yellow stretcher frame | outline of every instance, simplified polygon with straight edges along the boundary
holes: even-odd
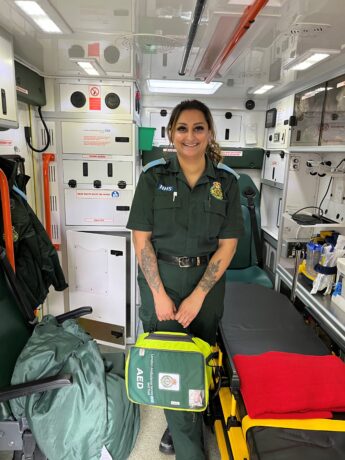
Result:
[[[345,432],[345,420],[321,419],[253,419],[246,415],[241,419],[236,398],[233,394],[229,386],[222,386],[219,391],[218,396],[222,412],[223,420],[218,419],[214,421],[214,429],[221,460],[250,460],[250,456],[246,442],[248,430],[256,426],[277,428],[298,429],[320,431]],[[216,364],[221,368],[223,363],[223,353],[217,345],[212,351],[218,352],[218,356]],[[215,389],[218,384],[219,375],[214,371],[214,382],[211,389]],[[231,453],[231,457],[227,446],[230,445]],[[230,425],[226,422],[231,419]]]

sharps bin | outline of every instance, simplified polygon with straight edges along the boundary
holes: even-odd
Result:
[[[153,142],[154,134],[156,128],[146,127],[139,127],[139,149],[142,150],[151,151],[153,146]]]

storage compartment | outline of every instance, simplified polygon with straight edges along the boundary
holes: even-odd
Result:
[[[133,190],[106,189],[74,188],[65,189],[65,203],[66,225],[85,226],[112,226],[125,227],[127,223],[131,204],[133,197]]]
[[[13,47],[12,40],[9,34],[0,27],[0,128],[18,128],[17,107],[14,60],[13,55]]]
[[[287,155],[282,151],[275,152],[271,151],[266,151],[263,172],[263,179],[270,182],[275,183],[283,184],[284,182],[285,167],[286,159]]]
[[[278,235],[281,217],[282,208],[282,204],[283,190],[269,186],[263,184],[261,191],[261,223],[262,229],[272,236],[274,238],[278,239]]]
[[[101,84],[96,81],[95,83],[75,84],[60,84],[60,95],[61,111],[66,112],[91,113],[96,114],[110,114],[117,118],[131,119],[133,116],[134,97],[133,99],[133,84],[129,83],[124,84],[110,85]]]
[[[72,122],[61,122],[62,138],[62,146],[63,154],[93,154],[106,156],[110,155],[123,156],[128,156],[133,155],[133,151],[134,125],[130,123],[112,123]]]
[[[228,111],[222,115],[213,115],[214,122],[217,134],[217,141],[222,144],[230,142],[240,142],[242,117],[241,115],[232,115],[229,119],[227,115]]]
[[[261,169],[263,161],[264,154],[264,150],[260,148],[231,148],[227,149],[223,148],[222,151],[224,164],[232,168],[247,169]]]
[[[124,189],[128,186],[133,185],[133,173],[132,169],[133,165],[131,161],[86,160],[63,160],[63,171],[64,183],[68,184],[72,181],[76,181],[75,187],[81,184],[96,184],[99,188],[111,185]]]
[[[93,308],[93,313],[81,320],[82,326],[100,342],[111,344],[125,345],[126,340],[126,313],[127,303],[130,304],[130,299],[126,298],[128,290],[126,286],[126,268],[127,258],[126,237],[107,234],[80,232],[69,230],[66,232],[67,242],[69,285],[69,302],[71,307],[76,308],[89,305]]]
[[[169,121],[170,115],[170,111],[163,109],[158,112],[149,112],[149,126],[154,127],[155,129],[153,143],[156,145],[165,145],[169,144],[169,141],[167,131],[167,125]]]

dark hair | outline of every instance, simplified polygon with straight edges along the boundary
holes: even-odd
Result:
[[[174,108],[171,114],[167,129],[170,142],[172,142],[172,134],[174,133],[178,119],[182,112],[186,110],[197,110],[203,113],[209,129],[211,134],[211,139],[206,153],[210,159],[216,163],[222,162],[222,156],[221,149],[219,145],[215,139],[215,130],[213,118],[209,108],[205,104],[198,100],[184,100]]]

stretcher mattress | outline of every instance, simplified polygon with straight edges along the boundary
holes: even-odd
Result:
[[[329,354],[329,350],[321,340],[309,326],[305,324],[301,315],[284,295],[259,285],[238,283],[227,283],[226,288],[224,313],[220,326],[221,341],[225,352],[225,364],[231,374],[231,378],[236,381],[238,377],[231,358],[237,354],[245,354],[250,355],[264,353],[270,351],[278,351],[311,355],[324,355]],[[345,460],[345,433],[341,432],[254,426],[247,431],[247,443],[251,460]],[[240,407],[241,416],[245,416],[246,411],[242,400]],[[337,413],[336,418],[344,420],[345,414]]]

